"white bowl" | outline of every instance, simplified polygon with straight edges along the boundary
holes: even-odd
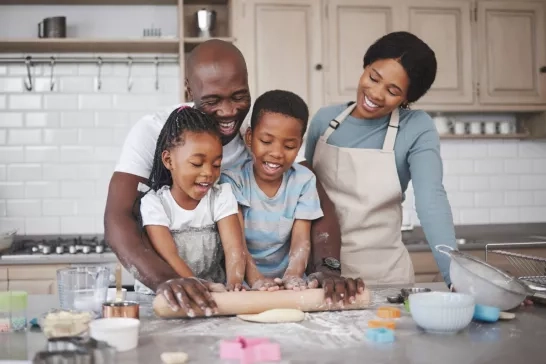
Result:
[[[89,324],[90,336],[96,340],[104,341],[121,352],[131,350],[137,347],[138,343],[140,321],[138,319],[128,318],[105,318],[92,321]]]
[[[107,294],[107,301],[115,301],[116,299],[116,288],[109,288]],[[124,301],[126,300],[126,296],[127,290],[126,288],[122,288],[121,293],[122,297],[122,301]]]
[[[423,293],[416,293],[409,296],[410,310],[413,318],[417,324],[427,332],[438,333],[455,333],[467,327],[471,321],[473,316],[475,305],[474,298],[468,294],[449,292],[427,292]]]

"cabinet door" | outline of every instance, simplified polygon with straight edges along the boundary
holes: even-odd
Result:
[[[389,0],[329,0],[327,7],[327,30],[328,34],[326,38],[328,42],[328,81],[326,87],[327,103],[340,103],[355,100],[358,82],[363,71],[363,58],[366,51],[376,40],[386,34],[396,30],[402,30],[402,12],[400,2]]]
[[[472,1],[446,0],[410,0],[407,6],[406,17],[407,30],[425,41],[434,50],[437,61],[437,73],[435,81],[426,95],[415,106],[435,104],[470,104],[474,102],[472,62],[472,30],[471,26],[472,6]]]
[[[516,1],[512,2],[500,1],[479,1],[478,6],[478,27],[479,63],[480,80],[479,85],[479,102],[485,104],[541,104],[546,103],[545,76],[540,73],[540,68],[545,65],[545,52],[546,44],[544,24],[545,11],[543,3],[538,2]]]
[[[9,290],[16,291],[25,291],[29,294],[53,294],[57,293],[57,285],[55,280],[10,280],[8,284]]]
[[[322,47],[321,10],[320,1],[312,0],[244,0],[234,9],[241,14],[233,17],[241,23],[234,28],[237,43],[246,58],[249,75],[249,84],[254,98],[269,90],[276,89],[282,89],[291,91],[302,97],[307,103],[312,114],[323,105],[323,78],[321,60]]]

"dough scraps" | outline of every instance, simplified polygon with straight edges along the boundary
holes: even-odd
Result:
[[[246,321],[262,323],[277,323],[298,322],[303,321],[305,317],[305,313],[303,311],[295,309],[271,309],[258,314],[246,314],[236,315],[240,319]]]
[[[188,354],[187,354],[183,352],[162,352],[160,356],[163,363],[168,364],[182,364],[187,362],[188,358]]]

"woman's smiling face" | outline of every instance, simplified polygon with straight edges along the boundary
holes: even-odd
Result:
[[[393,59],[380,59],[370,64],[365,68],[359,81],[357,93],[357,104],[351,116],[363,119],[375,119],[389,114],[406,101],[407,93],[409,85],[409,78],[405,70],[397,60]]]

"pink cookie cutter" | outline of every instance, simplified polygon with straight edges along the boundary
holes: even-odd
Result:
[[[280,346],[278,343],[271,343],[267,338],[250,338],[238,337],[234,340],[225,340],[220,343],[220,358],[227,360],[240,360],[240,364],[251,364],[255,362],[272,361],[278,361],[281,359]]]

